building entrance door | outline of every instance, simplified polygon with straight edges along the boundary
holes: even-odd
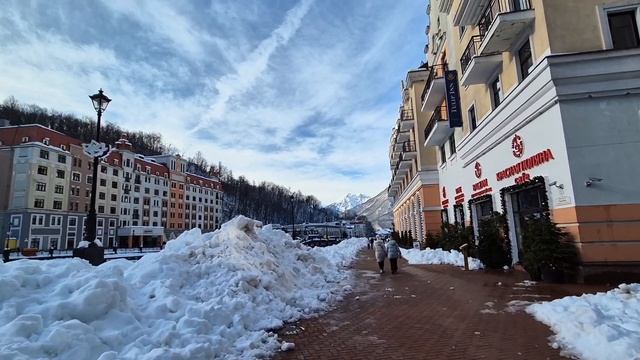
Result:
[[[513,220],[519,259],[522,259],[523,252],[522,239],[522,235],[523,229],[526,224],[527,219],[538,218],[542,216],[544,212],[549,211],[543,204],[546,189],[543,184],[538,184],[529,188],[515,192],[510,194],[513,216]]]

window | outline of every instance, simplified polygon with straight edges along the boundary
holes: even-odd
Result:
[[[98,213],[103,214],[104,214],[105,210],[105,207],[101,205],[99,206],[98,207]]]
[[[533,65],[533,61],[531,48],[529,40],[527,40],[518,51],[518,64],[520,73],[521,81],[525,79],[529,74],[530,69]]]
[[[112,169],[112,172],[113,176],[119,176],[119,172],[118,169]]]
[[[49,151],[45,150],[40,150],[40,158],[43,159],[44,159],[48,160],[49,158]]]
[[[107,174],[107,167],[103,165],[100,169],[101,173]]]
[[[116,207],[110,207],[110,214],[115,215],[116,215],[117,210]]]
[[[464,205],[460,204],[458,205],[454,205],[454,219],[456,224],[459,225],[464,225],[465,218],[464,217]]]
[[[77,172],[73,172],[72,175],[72,181],[76,182],[80,182],[81,180],[81,174]]]
[[[455,133],[452,133],[449,138],[449,144],[450,156],[454,155],[456,152],[456,146],[455,137]]]
[[[44,208],[44,199],[35,199],[34,202],[34,208]]]
[[[48,138],[44,138],[43,140],[43,144],[48,145],[50,144],[50,139]]]
[[[58,194],[62,194],[64,193],[64,189],[63,185],[55,185],[54,193]]]
[[[107,182],[106,179],[100,179],[99,184],[100,186],[105,187],[107,186]]]
[[[37,182],[36,185],[36,191],[40,191],[42,192],[46,191],[46,184],[41,182]]]
[[[117,195],[115,194],[111,194],[111,201],[117,201]]]
[[[31,216],[31,225],[34,226],[44,226],[45,215],[33,214]]]
[[[464,26],[459,26],[459,36],[461,40],[463,36],[466,29],[466,27]]]
[[[59,154],[58,157],[58,162],[64,164],[66,164],[67,157],[65,155]]]
[[[58,249],[59,247],[59,239],[57,238],[50,238],[49,241],[49,248]]]
[[[91,194],[89,189],[85,189],[85,197],[88,198],[89,198]]]
[[[99,192],[99,194],[98,198],[101,200],[105,200],[106,198],[106,194],[103,192]]]
[[[93,180],[93,177],[91,175],[87,175],[86,183],[88,184],[92,184]]]
[[[494,109],[498,107],[500,105],[502,98],[502,90],[501,86],[500,77],[498,76],[490,85],[490,89],[492,102],[493,106]]]
[[[60,216],[52,215],[50,218],[50,226],[55,227],[60,227],[62,224],[62,216]]]
[[[439,146],[440,160],[441,164],[447,163],[446,162],[446,155],[445,148],[444,144],[443,144]]]
[[[38,166],[37,173],[37,174],[46,176],[48,173],[48,168],[45,166]]]
[[[114,189],[117,189],[118,187],[118,183],[116,181],[112,181],[112,185],[110,186]]]
[[[29,247],[32,248],[40,249],[40,238],[36,237],[32,237],[30,241]]]
[[[22,137],[21,140],[22,143],[25,143],[29,141],[29,137]]]
[[[58,210],[62,210],[63,206],[62,205],[62,201],[58,200],[54,200],[53,203],[53,209]]]
[[[626,49],[640,46],[640,38],[638,33],[638,29],[636,17],[636,10],[627,10],[629,11],[617,12],[612,12],[607,15],[609,24],[609,28],[614,49]]]
[[[65,171],[63,170],[57,170],[56,173],[56,177],[60,179],[64,179],[65,177]]]
[[[473,132],[477,127],[477,121],[476,117],[475,106],[473,105],[469,108],[468,113],[470,130],[470,132]]]

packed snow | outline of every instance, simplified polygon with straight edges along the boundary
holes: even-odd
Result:
[[[221,230],[206,234],[194,229],[167,243],[164,251],[146,255],[138,261],[114,260],[95,267],[80,259],[60,259],[44,261],[20,260],[0,265],[0,359],[171,359],[262,358],[280,349],[292,350],[293,344],[281,344],[272,330],[292,321],[325,311],[350,289],[351,272],[344,268],[366,244],[366,239],[348,239],[333,247],[313,249],[300,244],[281,231],[261,227],[259,222],[240,216],[223,225]]]
[[[445,251],[441,249],[432,249],[428,248],[424,250],[414,249],[401,249],[402,257],[406,259],[411,264],[447,264],[462,267],[464,267],[464,255],[460,252],[455,250]],[[477,270],[483,268],[482,263],[477,259],[469,257],[468,260],[470,270]]]
[[[528,306],[526,310],[538,320],[550,326],[554,333],[552,345],[555,348],[560,347],[565,354],[587,360],[596,359],[640,359],[640,284],[622,284],[617,288],[605,293],[587,294],[580,296],[571,296],[549,302],[538,303]]]

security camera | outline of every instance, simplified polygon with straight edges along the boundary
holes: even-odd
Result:
[[[547,185],[557,187],[559,189],[564,189],[564,185],[562,184],[558,184],[557,181],[552,181],[554,182],[551,182]]]
[[[602,182],[603,180],[602,178],[590,177],[585,181],[585,186],[587,187],[591,187],[591,185],[595,182]]]

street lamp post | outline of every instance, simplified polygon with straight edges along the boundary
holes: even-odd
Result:
[[[292,211],[291,217],[292,229],[292,239],[296,240],[295,239],[295,211],[294,200],[294,196],[292,195],[290,196]]]
[[[96,224],[97,220],[96,207],[96,198],[98,178],[98,167],[100,162],[100,158],[94,155],[93,162],[93,167],[92,188],[89,212],[87,216],[87,229],[86,234],[87,238],[85,240],[92,244],[96,237]],[[93,95],[89,96],[97,113],[96,142],[100,143],[101,119],[102,114],[106,109],[111,100],[104,94],[101,88],[98,93]]]
[[[84,152],[89,156],[93,157],[93,169],[92,188],[89,211],[86,218],[86,228],[84,232],[84,240],[88,242],[88,247],[78,248],[74,248],[73,252],[73,256],[87,260],[93,265],[98,265],[104,262],[104,246],[99,246],[94,242],[96,239],[96,225],[97,221],[96,206],[96,201],[98,177],[98,167],[100,164],[100,158],[104,156],[108,153],[108,147],[104,144],[100,144],[101,117],[111,100],[104,94],[101,88],[98,93],[89,96],[97,113],[97,119],[96,140],[88,144],[83,144]]]

